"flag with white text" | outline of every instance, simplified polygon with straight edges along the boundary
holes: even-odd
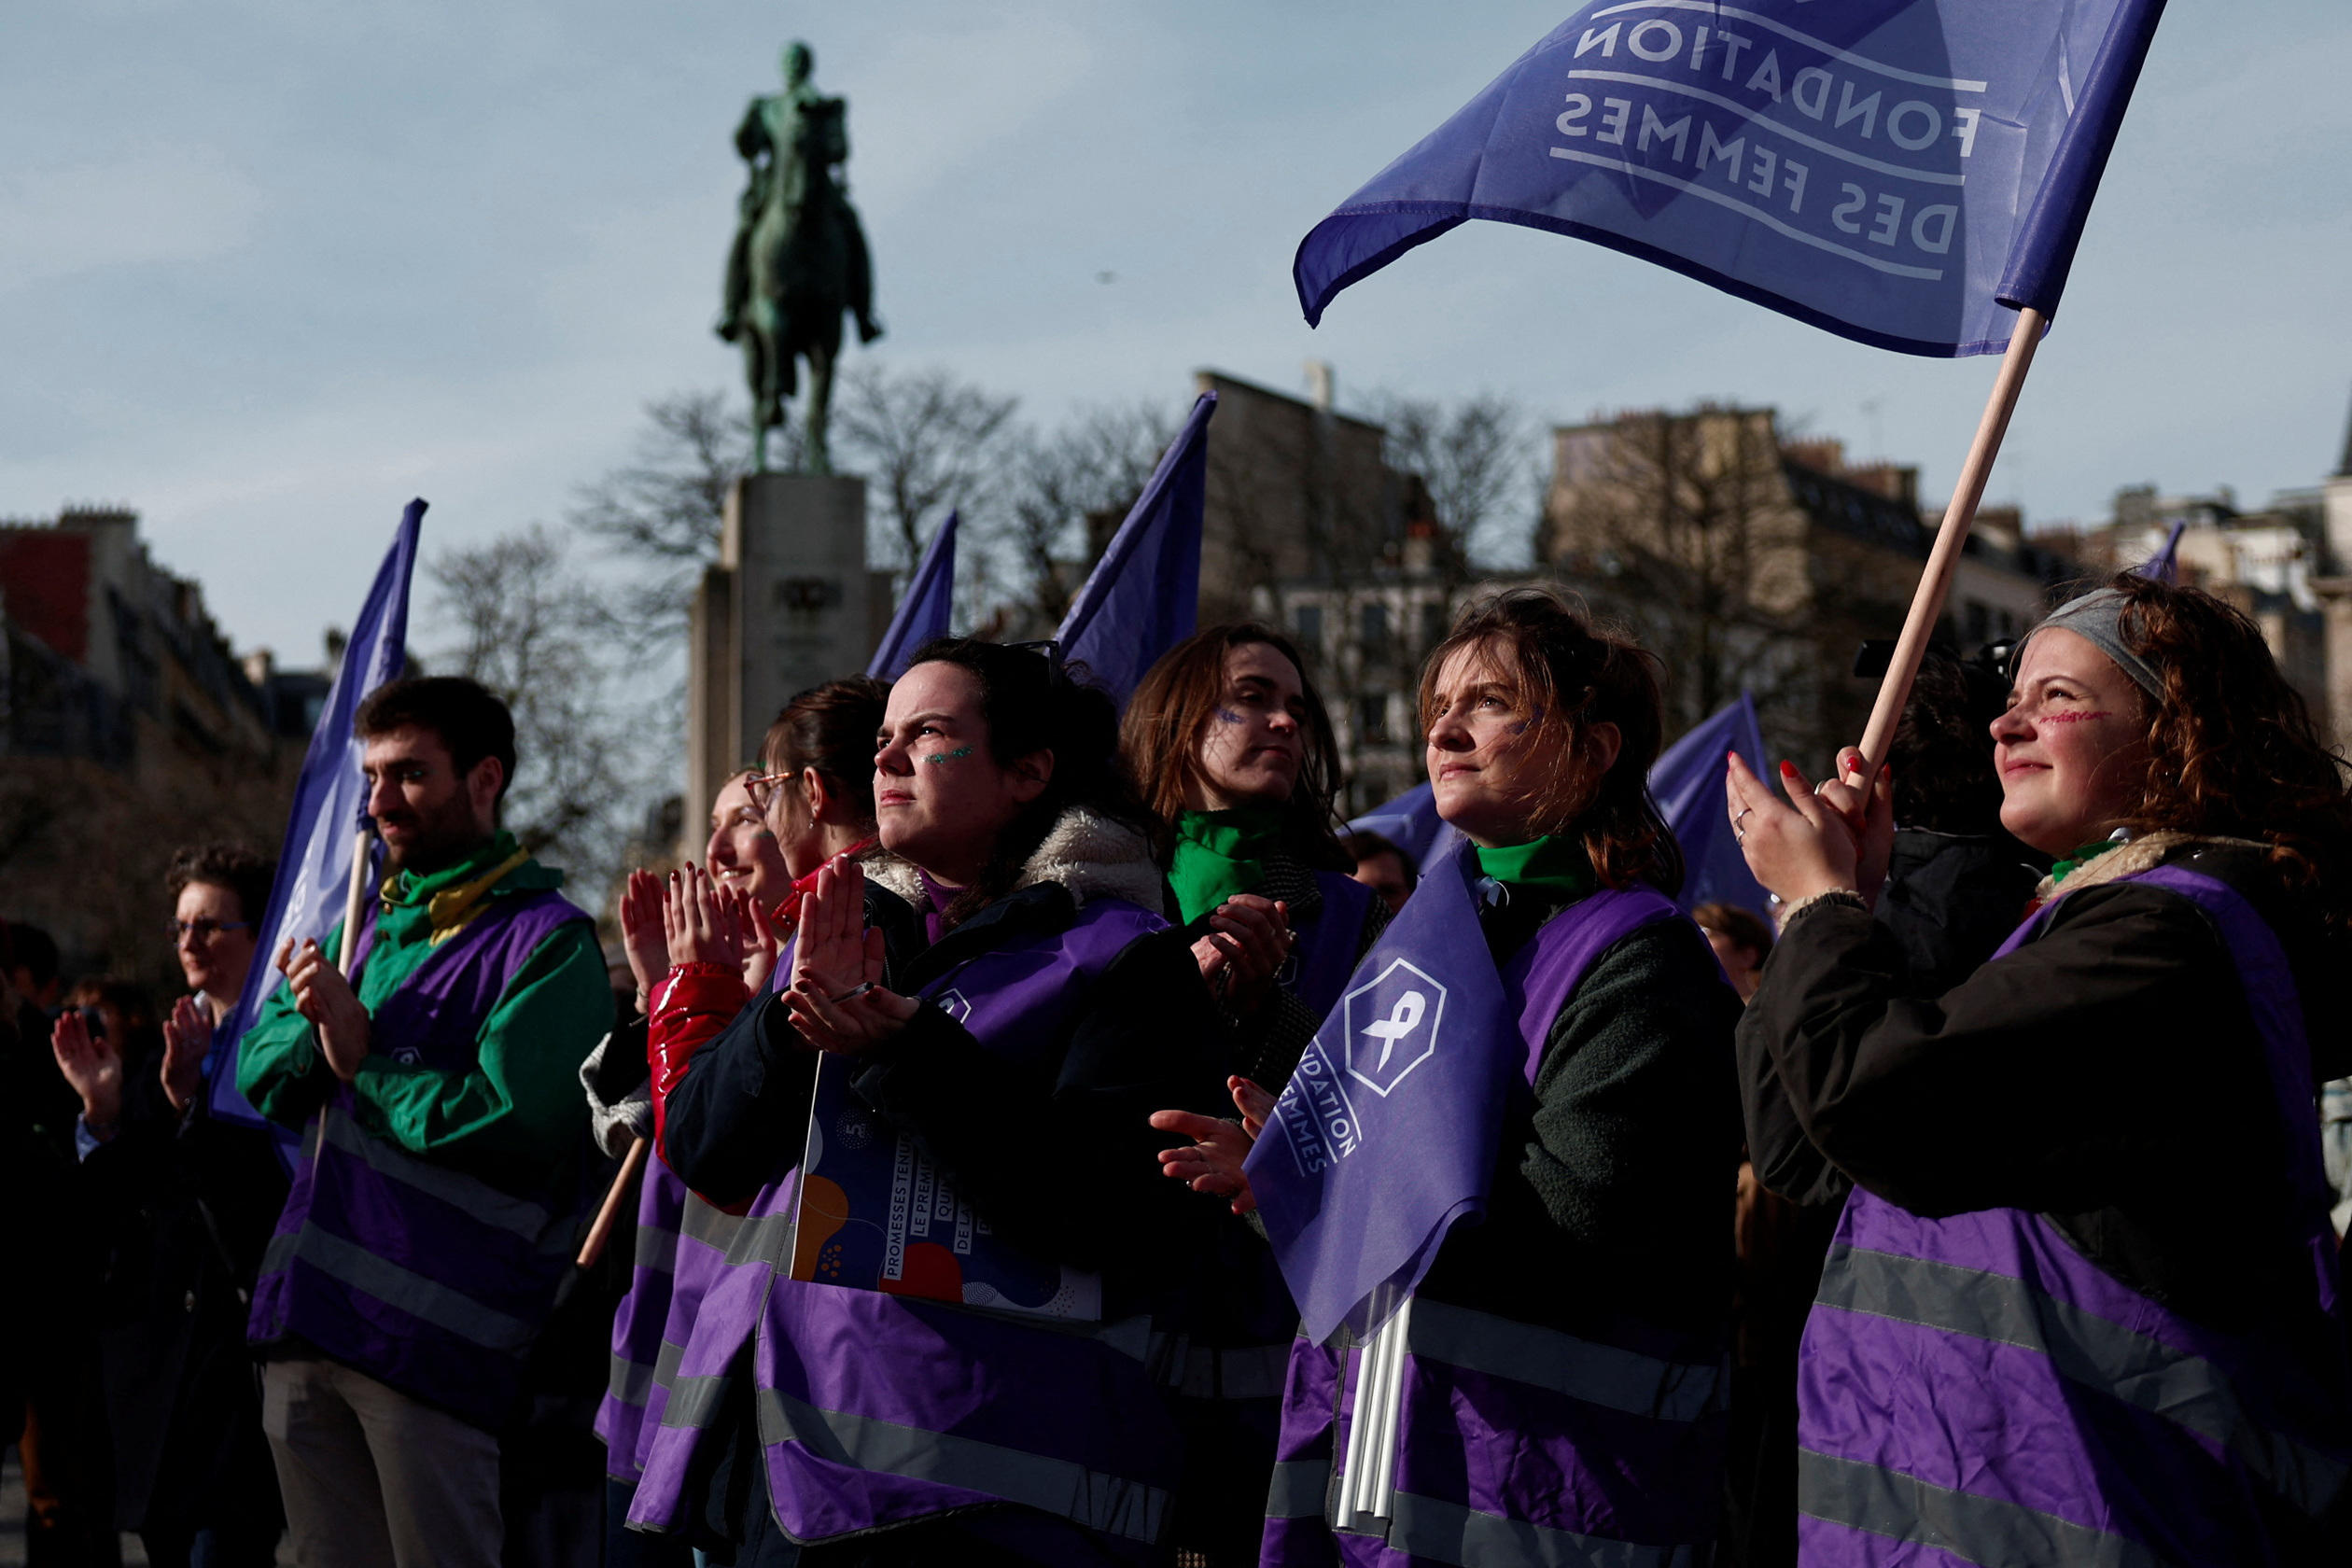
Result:
[[[1921,355],[1962,356],[2004,350],[2018,307],[2054,313],[2097,184],[2163,7],[2163,0],[1590,0],[1442,125],[1379,173],[1304,238],[1293,272],[1310,325],[1339,291],[1471,217],[1515,223],[1598,242],[1862,343]]]
[[[368,799],[355,722],[360,704],[379,686],[399,677],[404,667],[410,589],[426,501],[410,501],[345,645],[341,665],[317,722],[301,771],[262,931],[240,1002],[217,1033],[207,1066],[214,1113],[253,1126],[263,1120],[237,1090],[235,1064],[238,1043],[271,992],[284,980],[273,960],[286,941],[325,940],[343,915],[355,838]]]

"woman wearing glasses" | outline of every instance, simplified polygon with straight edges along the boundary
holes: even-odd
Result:
[[[712,805],[705,869],[690,864],[665,880],[645,871],[633,872],[620,903],[625,947],[638,990],[640,1017],[600,1048],[581,1071],[607,1151],[619,1156],[637,1138],[658,1140],[666,1088],[772,978],[779,935],[788,942],[796,877],[871,843],[874,832],[870,758],[889,688],[879,681],[853,677],[797,695],[774,721],[762,747],[762,767],[730,778]],[[662,1351],[692,1342],[703,1300],[743,1226],[743,1205],[724,1212],[692,1192],[665,1160],[648,1160],[638,1200],[636,1269],[613,1324],[611,1374],[595,1428],[608,1445],[608,1561],[649,1564],[684,1560],[685,1547],[624,1529],[629,1505],[675,1388]]]
[[[246,1309],[264,1248],[287,1197],[287,1180],[267,1133],[212,1117],[205,1077],[215,1026],[235,1008],[256,951],[275,865],[244,847],[207,845],[175,856],[166,885],[175,903],[168,931],[190,992],[177,1000],[161,1030],[133,1029],[133,988],[105,983],[100,1008],[63,1015],[52,1041],[59,1066],[84,1101],[77,1139],[85,1194],[104,1234],[98,1356],[114,1458],[115,1523],[140,1533],[152,1564],[206,1561],[231,1568],[269,1564],[284,1523],[276,1476],[265,1437],[245,1336]]]
[[[1151,1560],[1181,1462],[1181,1441],[1155,1375],[1155,1334],[1215,1215],[1213,1206],[1158,1177],[1148,1114],[1164,1104],[1211,1107],[1221,1096],[1212,1009],[1188,946],[1158,913],[1161,878],[1148,853],[1151,822],[1121,772],[1113,705],[1060,668],[1053,653],[947,638],[928,645],[892,690],[873,767],[882,854],[820,872],[800,916],[788,989],[758,1001],[670,1089],[665,1153],[696,1191],[762,1211],[809,1147],[824,1171],[877,1159],[918,1214],[838,1210],[847,1189],[813,1175],[798,1246],[809,1281],[778,1278],[747,1261],[712,1290],[679,1373],[699,1390],[691,1413],[674,1404],[651,1449],[633,1517],[639,1524],[726,1539],[735,1563],[1096,1563]],[[1022,1308],[976,1271],[988,1260],[1033,1269],[1055,1292]],[[830,1112],[810,1127],[811,1086]]]
[[[1806,1562],[2165,1562],[2185,1565],[2346,1561],[2352,1392],[2313,1085],[2345,1071],[2345,967],[2352,903],[2352,816],[2342,773],[2249,618],[2198,590],[2126,576],[2051,614],[2024,644],[1990,740],[2003,791],[2002,826],[2056,861],[2034,913],[1987,963],[1941,990],[1922,987],[1897,938],[1869,912],[1893,834],[1887,786],[1862,799],[1858,772],[1815,794],[1791,773],[1785,805],[1731,760],[1728,803],[1756,875],[1791,908],[1738,1037],[1757,1172],[1787,1197],[1845,1205],[1805,1336],[1799,1390],[1799,1543]]]

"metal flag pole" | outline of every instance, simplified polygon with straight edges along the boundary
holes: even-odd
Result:
[[[2043,313],[2030,306],[2021,310],[1986,406],[1937,535],[1860,745],[1865,779],[1874,779],[1884,762],[1925,649],[1939,619],[1981,497],[2048,319]]]

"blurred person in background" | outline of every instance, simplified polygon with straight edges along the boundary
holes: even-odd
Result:
[[[1690,915],[1705,934],[1726,974],[1743,1002],[1752,998],[1759,982],[1762,965],[1771,947],[1773,937],[1770,922],[1755,912],[1722,902],[1710,902],[1695,906]]]
[[[1400,847],[1377,833],[1352,831],[1340,836],[1340,847],[1354,861],[1353,878],[1371,889],[1393,914],[1401,911],[1417,883],[1418,869],[1410,856]]]

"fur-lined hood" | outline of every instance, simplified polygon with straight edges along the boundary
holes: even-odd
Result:
[[[2237,849],[2249,849],[2267,856],[2271,847],[2261,842],[2231,837],[2196,835],[2174,831],[2159,831],[2140,836],[2099,856],[2068,875],[2062,885],[2046,875],[2037,886],[2034,895],[2037,901],[2047,901],[2056,893],[2070,893],[2149,871],[2165,862],[2177,851],[2191,845]]]
[[[1121,898],[1157,914],[1163,907],[1163,873],[1152,861],[1146,836],[1087,807],[1069,807],[1026,862],[1014,890],[1047,883],[1061,885],[1080,906],[1102,898]],[[863,860],[864,872],[877,883],[911,904],[920,905],[925,896],[916,869],[910,862],[878,847]]]

